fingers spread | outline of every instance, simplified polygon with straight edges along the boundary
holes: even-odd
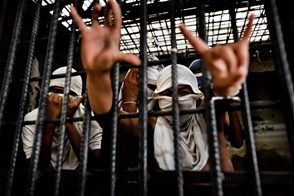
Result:
[[[245,42],[249,42],[250,36],[251,38],[251,33],[253,25],[253,23],[255,16],[253,15],[251,15],[249,19],[249,21],[247,25],[246,29],[243,35],[242,40],[247,41]]]
[[[97,4],[93,7],[92,14],[92,27],[99,27],[99,24],[98,17],[101,10],[101,6],[98,4]]]
[[[72,17],[79,29],[82,31],[86,29],[87,29],[87,27],[80,16],[75,8],[76,7],[71,6],[70,8]]]
[[[112,18],[110,13],[111,13],[110,5],[108,3],[105,8],[104,13],[105,18],[104,19],[104,26],[108,26],[106,27],[110,26],[111,18]]]
[[[182,33],[187,40],[188,40],[195,50],[197,52],[201,55],[209,49],[208,45],[201,39],[199,37],[192,35],[192,33],[184,26],[186,25],[181,24],[179,27]]]
[[[136,55],[130,54],[125,54],[119,53],[117,57],[117,61],[125,62],[130,64],[133,65],[137,66],[141,65],[141,61]]]
[[[109,0],[109,4],[112,11],[108,13],[113,15],[113,21],[114,19],[112,26],[113,24],[114,29],[115,29],[119,32],[120,32],[122,23],[122,20],[120,6],[113,0]],[[110,18],[106,16],[105,18]]]

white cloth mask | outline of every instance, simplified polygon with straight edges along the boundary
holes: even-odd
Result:
[[[178,98],[179,108],[181,110],[195,109],[196,107],[196,101],[198,97],[198,96],[194,94],[190,94],[188,95],[182,96]],[[166,96],[159,96],[155,98],[158,99],[158,103],[161,110],[164,111],[172,111],[172,103],[173,105],[172,97]],[[188,120],[190,120],[192,115],[190,114],[186,114],[184,115],[180,115],[180,126],[184,125]],[[165,116],[165,118],[170,122],[168,123],[172,123],[172,116]]]
[[[184,96],[178,97],[179,108],[180,110],[195,109],[196,107],[196,101],[198,98],[198,96],[194,94],[189,94]],[[172,97],[166,96],[159,96],[155,98],[158,99],[158,103],[161,110],[164,111],[171,111],[172,109]]]
[[[81,76],[72,76],[71,79],[70,90],[74,92],[78,95],[82,95],[82,80]],[[63,77],[64,78],[59,78],[51,79],[49,85],[49,87],[55,86],[64,87],[65,85],[65,78]],[[52,74],[52,75],[65,74],[66,74],[67,70],[67,69],[66,65],[65,67],[61,67],[55,70]],[[77,72],[76,70],[72,68],[71,71],[72,73],[76,73]]]
[[[147,87],[147,107],[148,111],[152,110],[156,102],[157,101],[153,99],[153,93],[154,91]]]

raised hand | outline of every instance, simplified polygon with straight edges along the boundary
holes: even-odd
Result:
[[[101,10],[100,4],[93,7],[92,18],[92,27],[90,28],[86,26],[74,7],[71,7],[71,14],[81,33],[82,38],[81,49],[81,55],[83,66],[87,74],[87,84],[89,100],[93,111],[97,114],[103,114],[108,112],[111,110],[113,97],[111,84],[110,71],[114,64],[115,63],[121,61],[134,65],[141,65],[140,59],[136,56],[131,54],[124,54],[120,52],[119,47],[122,20],[120,6],[113,0],[109,0],[105,9],[104,24],[100,25],[98,20],[98,16]]]
[[[132,68],[127,74],[124,80],[124,83],[122,89],[122,95],[123,101],[134,101],[136,102],[138,98],[139,92],[139,77],[138,79],[139,69],[135,68]]]
[[[192,33],[186,29],[186,27],[182,24],[180,25],[180,29],[183,34],[193,47],[196,52],[200,54],[205,65],[210,72],[212,77],[212,81],[215,93],[221,96],[229,96],[235,93],[239,89],[241,84],[246,80],[248,74],[249,60],[249,41],[253,25],[254,16],[251,15],[245,31],[242,38],[238,42],[230,44],[222,45],[218,45],[210,49],[207,44],[197,36],[192,35]]]
[[[99,14],[102,8],[98,3],[93,7],[92,16],[92,27],[90,28],[86,26],[82,19],[79,15],[74,7],[71,7],[71,14],[73,19],[79,28],[82,37],[81,51],[81,55],[83,66],[86,71],[93,71],[93,73],[101,71],[109,71],[112,67],[115,62],[122,61],[129,63],[133,65],[140,65],[140,60],[137,56],[130,54],[124,54],[120,52],[119,47],[121,32],[121,26],[122,22],[121,11],[119,6],[114,0],[110,0],[107,5],[104,18],[104,24],[100,26],[98,19]]]
[[[122,90],[122,99],[123,109],[128,112],[136,112],[137,110],[137,102],[139,94],[139,77],[138,79],[139,69],[137,68],[131,68],[126,75],[126,77],[124,78]]]
[[[48,106],[46,115],[47,119],[50,119],[59,118],[61,114],[62,100],[63,98],[57,94],[55,93],[53,93],[49,95],[48,100]]]

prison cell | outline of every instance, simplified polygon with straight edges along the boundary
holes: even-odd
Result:
[[[69,5],[74,3],[87,25],[91,25],[91,9],[95,1],[62,1],[32,0],[12,1],[4,0],[1,7],[0,28],[1,97],[0,112],[1,166],[0,189],[1,195],[167,195],[292,195],[293,177],[293,109],[293,94],[292,71],[293,58],[290,52],[292,48],[293,20],[293,1],[277,2],[273,0],[256,0],[244,1],[240,0],[214,1],[164,0],[152,1],[134,0],[120,1],[123,19],[120,48],[122,52],[138,54],[141,58],[140,79],[139,114],[122,115],[114,108],[109,116],[91,115],[91,108],[85,95],[85,115],[81,118],[66,118],[70,79],[73,75],[81,75],[84,82],[84,92],[87,96],[85,80],[86,76],[80,61],[79,52],[79,31],[73,23],[69,14]],[[249,12],[256,14],[253,32],[250,42],[250,65],[248,78],[238,95],[232,98],[217,97],[213,94],[205,67],[203,73],[207,80],[204,87],[206,108],[201,108],[191,111],[180,111],[177,102],[177,63],[187,65],[199,56],[179,32],[176,26],[181,22],[211,46],[238,41],[245,27]],[[147,66],[158,63],[165,65],[172,64],[173,100],[173,116],[176,171],[150,171],[147,164],[150,159],[148,148],[147,120],[149,116],[169,115],[165,112],[147,112]],[[207,127],[210,155],[210,172],[183,171],[180,158],[179,143],[179,116],[188,113],[205,113],[207,120]],[[216,110],[238,111],[246,134],[245,144],[241,150],[230,148],[236,172],[222,172],[220,168],[216,123]],[[118,142],[119,132],[118,119],[140,117],[140,134],[138,146],[138,161],[134,167],[121,168],[119,157],[122,146]],[[83,131],[80,158],[80,167],[76,170],[62,170],[61,161],[66,122],[79,122],[83,122]],[[38,168],[42,134],[42,129],[47,122],[60,124],[61,138],[56,170],[47,170]],[[61,117],[56,121],[49,121],[45,118],[49,85],[52,71],[61,66],[78,69],[77,73],[69,73],[53,76],[57,78],[66,77],[66,82]],[[104,128],[102,142],[103,166],[93,169],[88,166],[88,154],[90,121],[104,122],[105,118],[111,118],[111,123]],[[24,125],[36,123],[36,137],[30,164],[26,163],[20,135]],[[118,109],[118,92],[125,73],[130,66],[119,62],[114,66],[112,77],[114,97],[113,107]],[[24,115],[34,107],[39,107],[38,122],[24,122]],[[38,99],[33,101],[34,89],[30,86],[38,81],[41,88]],[[147,54],[152,54],[158,57],[160,61],[147,61]],[[105,7],[107,1],[96,1]]]

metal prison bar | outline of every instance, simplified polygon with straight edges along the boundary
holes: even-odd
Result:
[[[140,87],[139,107],[140,113],[135,116],[140,116],[139,162],[138,168],[135,172],[129,171],[122,178],[128,181],[138,181],[139,195],[149,195],[155,191],[151,187],[154,183],[163,184],[161,180],[167,180],[170,186],[176,185],[177,195],[181,196],[190,194],[185,188],[191,184],[201,190],[198,183],[209,183],[210,189],[209,193],[213,195],[226,195],[226,185],[232,185],[232,189],[239,184],[247,184],[248,193],[255,195],[263,195],[262,186],[263,178],[265,184],[275,185],[276,182],[281,181],[286,185],[293,186],[293,176],[291,172],[284,174],[279,173],[267,175],[259,171],[253,133],[250,111],[250,105],[246,83],[242,86],[241,97],[241,106],[246,135],[246,149],[248,158],[247,172],[223,173],[220,168],[215,112],[215,101],[220,98],[213,97],[208,81],[205,90],[206,112],[211,162],[209,175],[205,172],[187,172],[182,170],[179,147],[179,117],[181,113],[177,103],[177,73],[176,64],[182,59],[178,59],[175,27],[176,12],[174,0],[170,1],[171,38],[169,60],[173,66],[172,71],[173,93],[173,111],[176,166],[176,172],[154,172],[148,171],[147,164],[148,159],[147,130],[147,123],[148,115],[160,116],[168,114],[163,112],[148,113],[146,100],[147,66],[147,26],[148,20],[147,16],[148,10],[147,1],[140,0],[140,25],[141,29],[140,36],[140,56],[144,65],[140,69],[141,82]],[[36,195],[36,189],[41,186],[38,182],[44,176],[54,181],[54,195],[64,195],[61,191],[63,177],[68,176],[61,169],[61,161],[62,157],[66,122],[71,121],[83,121],[82,147],[80,157],[81,168],[78,172],[76,184],[78,185],[78,195],[87,195],[88,182],[96,178],[100,179],[95,184],[101,183],[101,179],[110,180],[104,183],[109,187],[109,195],[121,195],[117,190],[121,173],[117,169],[117,126],[119,117],[124,118],[134,117],[134,115],[119,115],[118,110],[114,109],[112,115],[110,153],[110,171],[98,171],[87,169],[90,124],[90,120],[96,120],[91,117],[89,105],[86,97],[84,104],[86,109],[85,116],[81,119],[66,119],[70,80],[73,75],[69,72],[58,77],[66,77],[65,94],[62,106],[62,114],[59,122],[52,123],[60,123],[61,136],[56,170],[51,172],[41,171],[38,168],[43,125],[48,122],[45,117],[49,84],[55,50],[56,38],[58,34],[58,20],[61,6],[64,2],[56,0],[54,4],[54,11],[52,16],[46,52],[39,105],[39,111],[37,125],[37,132],[30,168],[24,173],[27,180],[27,192],[21,192],[25,195]],[[22,171],[17,170],[18,158],[20,154],[20,139],[21,129],[24,124],[23,119],[28,97],[28,89],[31,76],[32,63],[34,55],[37,38],[41,7],[42,1],[38,0],[34,11],[35,13],[29,44],[29,48],[23,81],[21,99],[19,104],[18,117],[15,121],[15,129],[9,168],[1,169],[1,180],[5,179],[0,188],[1,192],[7,196],[18,194],[17,189],[20,184],[16,182],[16,178],[22,175],[17,173]],[[286,122],[291,155],[293,156],[293,96],[293,85],[289,69],[289,65],[286,54],[276,4],[275,0],[267,0],[266,9],[272,36],[272,40],[276,45],[277,70],[280,71],[285,93],[284,101],[290,106],[287,111]],[[21,85],[21,80],[13,81],[13,75],[17,68],[16,59],[19,46],[22,42],[20,35],[24,25],[22,21],[28,0],[19,1],[18,9],[5,69],[1,90],[0,111],[0,138],[3,137],[3,127],[10,123],[5,120],[3,115],[7,112],[9,95],[14,81]],[[207,41],[205,14],[204,8],[206,1],[198,1],[197,18],[199,18],[199,36]],[[72,69],[74,54],[75,26],[71,25],[70,39],[68,47],[67,68]],[[121,66],[117,64],[114,68],[113,76],[114,102],[114,108],[118,108],[119,75]],[[231,0],[230,14],[234,38],[236,42],[238,38],[238,31],[236,27],[235,2]],[[196,110],[191,113],[203,112],[203,110]],[[1,20],[1,31],[3,22],[4,16]],[[4,35],[0,34],[2,43]],[[82,5],[80,1],[79,4],[75,3],[78,7]],[[240,188],[239,193],[244,190]],[[53,179],[49,177],[53,174]]]
[[[210,80],[207,74],[207,71],[204,67],[204,76],[206,80],[204,81],[206,81],[204,90],[206,95],[205,96],[205,103],[207,107],[206,109],[207,127],[208,133],[209,149],[209,153],[211,157],[210,166],[213,188],[213,195],[219,195],[219,196],[223,195],[223,188],[222,183],[223,179],[223,175],[221,171],[220,165],[219,146],[217,135],[216,122],[216,117],[215,104],[212,93],[210,89]],[[199,34],[203,40],[207,42],[208,38],[207,37],[207,33],[205,17],[205,6],[204,1],[200,0],[198,4],[199,8],[198,10],[199,20]]]
[[[250,110],[249,105],[249,101],[246,80],[242,86],[243,90],[241,96],[242,94],[243,106],[243,113],[245,124],[244,122],[247,131],[246,132],[247,139],[246,140],[247,148],[246,148],[248,155],[250,159],[250,164],[249,168],[250,170],[250,174],[252,178],[253,194],[258,196],[262,195],[260,180],[259,171],[257,163],[256,150],[254,141],[253,130],[252,126]],[[236,15],[234,11],[235,7],[234,4],[234,0],[232,0],[230,5],[230,15],[231,17],[234,41],[238,41],[238,31],[236,25]],[[248,18],[248,13],[247,16]]]

